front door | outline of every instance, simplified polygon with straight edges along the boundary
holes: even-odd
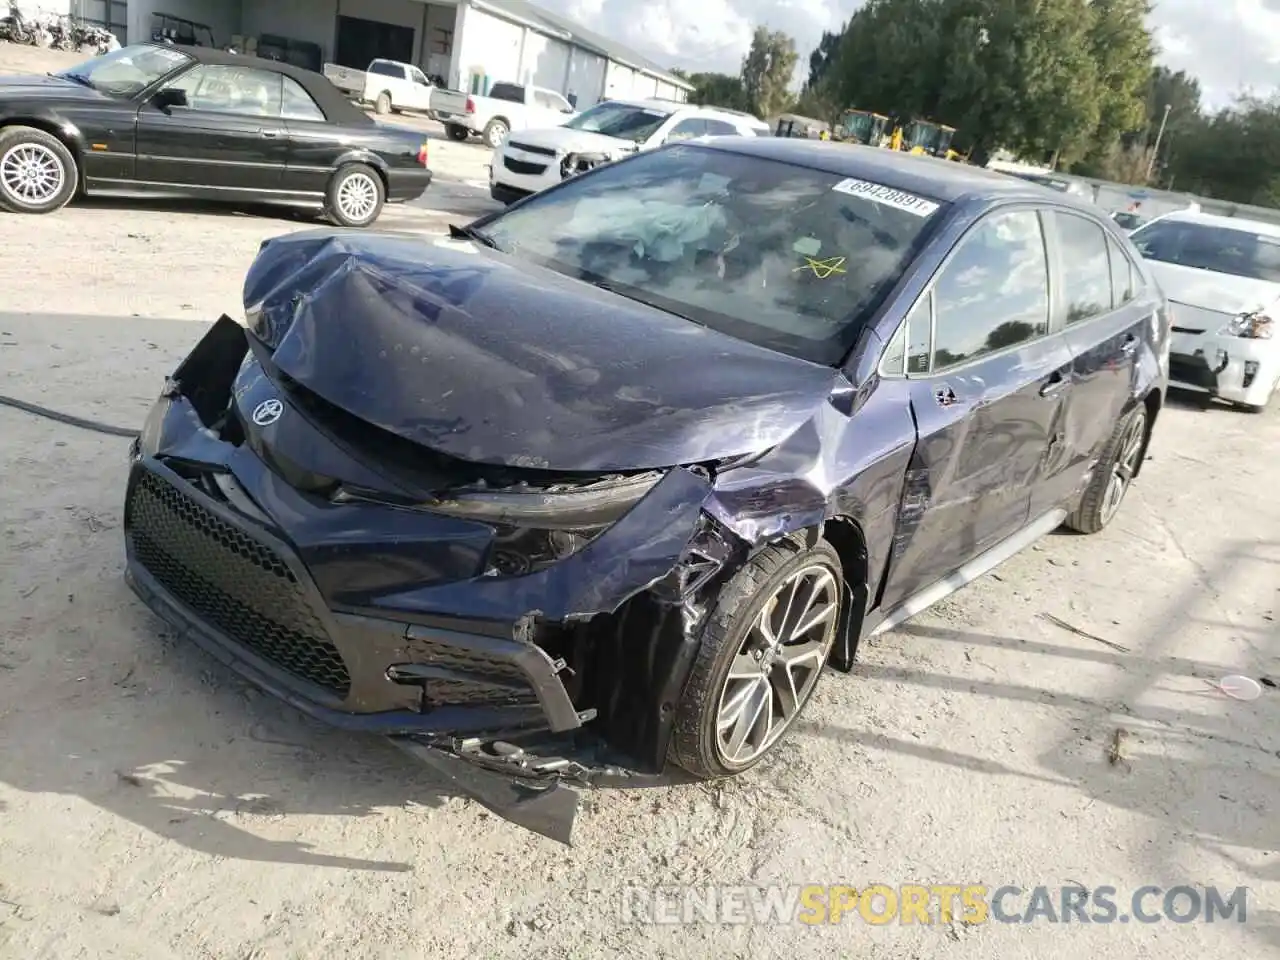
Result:
[[[908,469],[901,514],[883,602],[887,609],[933,583],[1028,525],[1033,493],[1061,423],[1070,388],[1071,353],[1061,335],[1051,332],[1048,262],[1040,216],[1031,208],[993,212],[968,231],[908,319],[905,338],[906,370],[919,439]]]
[[[289,148],[281,117],[282,75],[270,70],[218,65],[198,65],[167,85],[185,92],[187,104],[162,109],[149,101],[139,109],[137,129],[137,179],[146,183],[238,191],[279,191]]]
[[[1058,474],[1047,473],[1043,487],[1044,500],[1062,502],[1081,490],[1086,475],[1103,450],[1134,391],[1143,340],[1152,338],[1159,303],[1146,292],[1137,290],[1140,274],[1116,241],[1107,237],[1102,226],[1076,214],[1058,211],[1052,215],[1061,282],[1057,306],[1065,324],[1065,335],[1074,355],[1072,398],[1064,424],[1063,457]]]

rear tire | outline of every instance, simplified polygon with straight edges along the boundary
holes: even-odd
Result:
[[[1101,531],[1116,515],[1145,453],[1147,436],[1147,408],[1141,403],[1118,421],[1078,506],[1064,523],[1068,528],[1080,533],[1091,534]]]
[[[505,142],[510,132],[509,126],[502,119],[492,119],[485,127],[482,136],[487,146],[496,149]]]
[[[392,111],[392,102],[390,93],[384,91],[377,96],[375,103],[375,112],[380,115],[386,115]]]
[[[458,142],[464,142],[469,138],[470,132],[467,128],[454,124],[445,124],[446,133],[449,139]]]
[[[45,131],[25,126],[11,126],[0,129],[0,208],[14,213],[43,214],[54,212],[70,201],[79,188],[79,171],[75,157],[65,144]]]
[[[326,197],[326,217],[339,226],[357,228],[369,226],[378,218],[385,202],[385,189],[377,172],[365,164],[350,164],[339,169],[330,182]]]
[[[669,760],[695,776],[706,779],[734,775],[755,766],[780,743],[811,698],[836,637],[844,594],[840,559],[834,548],[823,540],[811,548],[790,537],[758,552],[723,586],[701,635],[699,652],[675,713]],[[753,704],[760,710],[755,720],[746,712]],[[810,621],[811,628],[802,632],[794,629]],[[825,610],[826,614],[818,623],[811,620]]]

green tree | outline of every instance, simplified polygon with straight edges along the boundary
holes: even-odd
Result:
[[[798,58],[794,40],[784,32],[770,30],[763,26],[757,26],[750,48],[742,63],[741,80],[749,110],[762,118],[768,119],[785,111],[792,101],[790,86]]]
[[[697,105],[714,106],[737,110],[747,110],[748,105],[742,81],[740,77],[714,72],[696,72],[679,75],[694,87],[688,98],[689,102]]]
[[[1171,180],[1177,188],[1239,203],[1280,206],[1280,96],[1267,99],[1245,97],[1212,116],[1189,122],[1178,131],[1179,142],[1171,156],[1165,183]]]
[[[809,71],[808,78],[805,84],[806,89],[818,89],[822,84],[836,60],[842,37],[847,27],[847,23],[835,32],[823,31],[818,45],[810,55],[809,60]]]

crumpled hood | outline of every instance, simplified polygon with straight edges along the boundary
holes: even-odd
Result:
[[[1147,259],[1147,263],[1166,297],[1171,301],[1233,315],[1248,311],[1270,308],[1280,297],[1280,284],[1230,275]]]
[[[570,472],[642,469],[700,462],[767,449],[807,422],[843,376],[836,371],[761,348],[536,266],[465,242],[334,231],[306,231],[266,241],[245,280],[244,299],[249,327],[271,350],[279,370],[329,403],[369,423],[434,450],[472,462]]]
[[[636,152],[638,146],[634,141],[608,136],[603,134],[560,127],[528,130],[512,134],[509,140],[511,146],[518,149],[521,143],[549,149],[561,150],[567,153],[600,152],[615,155]]]

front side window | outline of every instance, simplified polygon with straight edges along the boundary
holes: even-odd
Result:
[[[1054,215],[1061,256],[1063,297],[1066,307],[1066,324],[1074,324],[1109,311],[1112,305],[1112,282],[1106,235],[1101,226],[1081,217],[1056,211]]]
[[[942,207],[929,199],[813,169],[682,143],[614,163],[536,195],[481,228],[498,249],[739,338],[815,362],[837,364],[852,345],[862,326],[921,248]]]
[[[934,286],[935,315],[934,370],[948,368],[1046,334],[1049,324],[1049,296],[1047,258],[1039,216],[1034,210],[1020,210],[991,214],[964,237]]]
[[[724,121],[713,119],[708,119],[705,121],[706,127],[706,134],[713,136],[731,136],[740,135],[740,131],[732,124]]]
[[[123,47],[56,74],[58,76],[95,89],[110,96],[131,97],[183,66],[192,62],[191,57],[171,47],[142,44]]]
[[[183,90],[186,94],[188,108],[199,111],[257,117],[279,117],[281,113],[282,91],[282,75],[274,72],[236,66],[200,65],[176,79],[168,88]]]
[[[1113,294],[1113,305],[1118,308],[1136,297],[1136,271],[1130,259],[1113,239],[1108,238],[1107,242],[1111,271],[1111,279]]]
[[[605,102],[594,106],[565,123],[564,128],[601,134],[642,144],[650,139],[671,116],[670,112],[657,109],[636,106],[615,102]]]
[[[1265,235],[1248,229],[1177,220],[1156,220],[1142,227],[1130,235],[1130,239],[1145,259],[1250,279],[1280,283],[1280,237]]]
[[[688,118],[677,123],[671,130],[666,139],[670,141],[676,141],[690,139],[704,135],[707,131],[707,121],[701,118]]]

